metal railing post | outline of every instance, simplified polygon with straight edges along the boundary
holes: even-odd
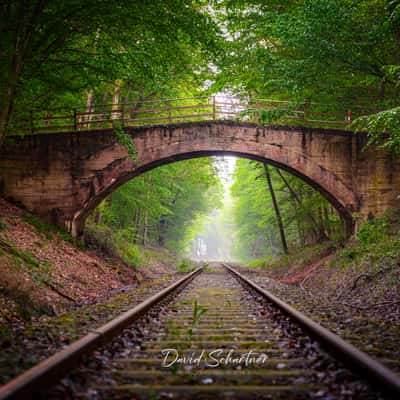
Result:
[[[304,102],[303,109],[304,113],[303,114],[303,123],[305,124],[307,120],[309,111],[310,111],[311,104],[309,99]]]
[[[213,98],[213,120],[216,120],[216,100],[214,95]]]
[[[124,118],[125,112],[125,102],[123,102],[121,106],[121,122],[123,127],[125,124],[125,116]]]
[[[260,110],[259,106],[260,104],[257,98],[254,102],[255,110],[255,120],[256,124],[258,124],[259,126],[260,122],[261,118],[260,119],[261,113],[260,115]]]
[[[30,110],[30,131],[32,135],[34,132],[34,127],[33,116],[33,112],[34,111]]]
[[[77,110],[75,107],[73,110],[73,120],[74,132],[77,132],[78,128],[77,119]]]

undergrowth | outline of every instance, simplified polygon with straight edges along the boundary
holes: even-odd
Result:
[[[365,271],[371,273],[378,272],[378,273],[391,271],[400,266],[400,211],[392,211],[382,217],[363,222],[356,234],[344,245],[333,242],[326,242],[313,246],[292,250],[289,255],[272,256],[251,261],[247,265],[248,267],[266,269],[272,272],[278,273],[284,273],[290,270],[294,266],[299,267],[306,266],[328,254],[332,253],[333,255],[328,264],[332,269],[360,271]]]
[[[58,236],[61,239],[68,242],[73,243],[74,241],[73,237],[67,232],[63,230],[57,226],[47,222],[32,214],[25,214],[23,217],[24,221],[35,227],[39,233],[45,235],[46,239],[51,240],[54,236]]]
[[[397,267],[400,262],[400,212],[392,212],[381,218],[376,218],[363,223],[359,230],[353,239],[348,243],[344,249],[338,252],[331,264],[344,269],[352,268],[356,270],[361,269],[370,269],[374,270],[385,269],[391,269]]]
[[[195,270],[196,266],[186,259],[182,259],[184,260],[181,260],[177,267],[176,271],[180,273],[193,272],[191,271]]]
[[[128,230],[123,230],[116,232],[106,225],[95,224],[97,225],[87,224],[85,234],[85,240],[88,245],[96,248],[111,256],[122,259],[125,263],[134,267],[139,267],[144,261],[139,252],[139,248],[133,242],[132,232]]]
[[[289,255],[283,254],[279,255],[269,256],[251,261],[246,264],[249,267],[254,268],[267,269],[272,271],[276,271],[288,269],[292,265],[304,266],[309,264],[319,257],[329,254],[337,245],[333,242],[328,241],[316,245],[293,249],[291,251]]]

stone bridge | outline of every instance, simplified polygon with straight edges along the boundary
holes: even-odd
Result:
[[[194,157],[229,154],[267,162],[298,176],[322,193],[333,205],[345,221],[348,235],[354,230],[357,220],[381,215],[389,208],[399,204],[400,186],[400,160],[377,148],[365,148],[366,139],[365,135],[340,130],[298,127],[270,126],[261,127],[251,124],[222,121],[197,122],[130,128],[124,129],[134,139],[138,155],[138,162],[133,162],[123,145],[119,143],[112,129],[46,134],[10,138],[0,152],[0,195],[51,221],[66,228],[75,236],[79,236],[83,230],[86,217],[104,198],[124,183],[144,172],[164,164]]]

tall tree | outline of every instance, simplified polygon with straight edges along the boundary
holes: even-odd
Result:
[[[266,179],[271,198],[279,229],[279,232],[283,250],[285,254],[288,254],[288,248],[286,238],[285,231],[280,212],[279,206],[276,199],[274,189],[272,183],[268,165],[265,163],[263,163]]]
[[[133,243],[142,245],[146,247],[162,245],[174,251],[182,253],[189,244],[190,238],[188,234],[198,217],[206,214],[219,204],[222,191],[221,184],[214,168],[212,159],[206,158],[200,158],[171,164],[155,169],[130,181],[112,194],[112,202],[108,198],[95,210],[89,223],[94,229],[101,214],[101,226],[107,226],[118,235],[122,234]]]
[[[270,191],[266,189],[266,177],[263,163],[241,159],[237,159],[231,190],[233,201],[233,219],[236,242],[233,251],[235,256],[243,260],[247,260],[266,257],[281,252],[282,246],[279,226]],[[334,240],[343,238],[343,224],[339,216],[325,198],[302,180],[286,172],[272,168],[268,168],[269,175],[284,230],[287,247],[291,249],[319,243],[325,240]],[[330,236],[319,234],[319,228],[325,231],[329,228]],[[321,214],[320,210],[326,209],[326,213],[322,211],[323,221],[320,221]]]
[[[3,141],[10,123],[18,123],[29,115],[28,110],[32,108],[44,108],[55,106],[85,105],[88,91],[98,88],[105,84],[109,85],[119,79],[138,88],[145,87],[147,91],[160,91],[167,81],[172,88],[171,79],[177,78],[179,88],[183,74],[190,81],[197,79],[194,72],[200,74],[205,71],[216,48],[216,26],[205,11],[203,1],[189,1],[183,6],[181,0],[161,0],[154,2],[139,2],[127,0],[106,1],[90,0],[83,2],[79,0],[16,0],[5,0],[0,5],[0,146]]]
[[[228,37],[236,38],[227,42],[228,50],[220,59],[220,76],[215,85],[227,86],[246,97],[272,97],[324,103],[328,106],[321,106],[321,111],[344,114],[348,108],[358,115],[395,103],[399,100],[396,80],[388,72],[390,65],[398,65],[399,55],[399,35],[400,8],[397,1],[375,0],[325,0],[275,1],[245,0],[234,2],[228,0],[220,3],[221,12],[217,14],[226,27]]]

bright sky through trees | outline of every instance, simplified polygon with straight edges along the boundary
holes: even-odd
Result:
[[[190,256],[196,259],[205,260],[232,260],[232,247],[234,239],[234,228],[232,212],[232,200],[230,190],[234,170],[237,158],[233,156],[225,156],[221,157],[214,157],[213,160],[219,178],[222,184],[223,189],[220,207],[214,209],[207,215],[201,216],[194,224],[197,230],[190,248]]]

